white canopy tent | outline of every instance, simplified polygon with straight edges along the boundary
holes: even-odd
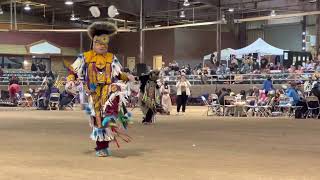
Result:
[[[235,50],[231,48],[229,48],[221,50],[221,60],[230,60],[230,56],[233,55],[235,55]],[[211,54],[204,56],[203,60],[205,61],[206,60],[210,60],[211,56]],[[217,56],[217,52],[214,52],[214,55]]]
[[[228,66],[230,59],[231,55],[235,55],[235,50],[231,48],[229,48],[221,50],[221,60],[226,60],[227,64],[227,66]],[[210,54],[205,56],[204,55],[203,62],[203,66],[205,65],[205,61],[211,60],[211,58],[212,54]],[[217,56],[217,52],[215,52],[213,53],[216,58]]]
[[[246,47],[236,50],[235,49],[235,54],[238,56],[245,55],[253,53],[258,53],[258,54],[263,56],[264,55],[283,55],[284,51],[283,49],[280,49],[273,46],[264,41],[263,39],[259,38],[254,42]]]

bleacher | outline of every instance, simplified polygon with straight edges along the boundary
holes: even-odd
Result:
[[[36,77],[37,72],[33,72],[24,70],[4,70],[3,76],[1,77],[0,78],[0,85],[8,85],[11,77],[15,76],[19,78],[20,85],[41,85],[42,81],[43,81],[44,77]]]

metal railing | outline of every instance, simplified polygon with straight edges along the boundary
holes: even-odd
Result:
[[[188,75],[187,78],[192,85],[201,85],[206,84],[210,85],[215,84],[262,84],[265,79],[269,76],[272,78],[273,84],[280,84],[287,83],[291,81],[301,81],[308,80],[315,73],[300,73],[302,74],[294,73],[296,74],[290,73],[276,73],[274,74],[239,74],[217,75],[206,75],[202,76],[198,75]],[[44,77],[21,76],[20,76],[15,73],[18,78],[21,85],[41,85],[44,79]],[[164,80],[168,82],[170,86],[171,85],[175,85],[179,77],[180,76],[163,76]],[[12,76],[6,74],[0,78],[0,85],[8,85],[9,81]]]
[[[19,79],[19,84],[22,85],[41,85],[44,79],[44,77],[37,78],[33,77],[21,77],[17,76]],[[11,77],[0,77],[0,85],[8,85]]]
[[[273,84],[280,84],[287,83],[291,81],[303,81],[307,80],[312,77],[313,73],[300,73],[302,74],[294,73],[278,73],[274,74],[239,74],[217,75],[188,75],[187,78],[192,85],[215,84],[262,84],[264,80],[266,80],[268,76],[270,76],[273,82]],[[179,77],[180,76],[165,76],[162,78],[170,84],[168,85],[175,85]]]

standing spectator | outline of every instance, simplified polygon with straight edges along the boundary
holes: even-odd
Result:
[[[182,107],[182,113],[184,113],[186,109],[187,99],[188,101],[188,96],[190,96],[190,89],[191,85],[189,81],[188,81],[184,75],[181,75],[181,77],[179,81],[178,81],[176,85],[177,89],[177,115],[181,114],[180,113],[181,105]]]
[[[38,71],[37,70],[37,68],[36,64],[32,63],[31,67],[31,71],[34,72]]]
[[[19,83],[19,81],[17,77],[13,76],[11,80],[10,79],[9,83],[8,92],[9,90],[10,99],[12,103],[17,103],[17,94],[19,94],[21,90]]]
[[[49,78],[50,78],[54,81],[55,81],[55,77],[52,71],[49,71],[48,75],[46,76]]]
[[[273,90],[273,86],[271,78],[271,76],[267,76],[267,78],[263,83],[263,90],[264,90],[267,95],[269,91]]]

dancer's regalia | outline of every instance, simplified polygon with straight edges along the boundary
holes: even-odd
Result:
[[[160,90],[159,92],[160,87],[157,83],[158,78],[159,80],[159,75],[160,71],[155,70],[148,73],[150,74],[140,76],[139,78],[140,84],[140,91],[139,100],[141,109],[144,115],[142,123],[145,124],[150,124],[154,122],[154,117],[158,111],[159,112],[161,110],[160,95]]]
[[[129,119],[129,114],[125,107],[125,99],[118,83],[120,80],[124,82],[128,81],[128,75],[121,72],[122,67],[117,59],[113,54],[108,52],[108,44],[111,36],[117,33],[117,28],[112,24],[104,22],[97,22],[89,26],[88,33],[93,42],[92,43],[92,50],[86,52],[79,56],[69,69],[79,77],[84,82],[89,101],[88,106],[86,109],[91,118],[91,126],[93,130],[91,137],[96,143],[96,155],[102,157],[110,155],[109,142],[114,141],[118,143],[116,137],[119,137],[126,141],[130,140],[129,136],[126,135],[123,130],[126,129]]]

